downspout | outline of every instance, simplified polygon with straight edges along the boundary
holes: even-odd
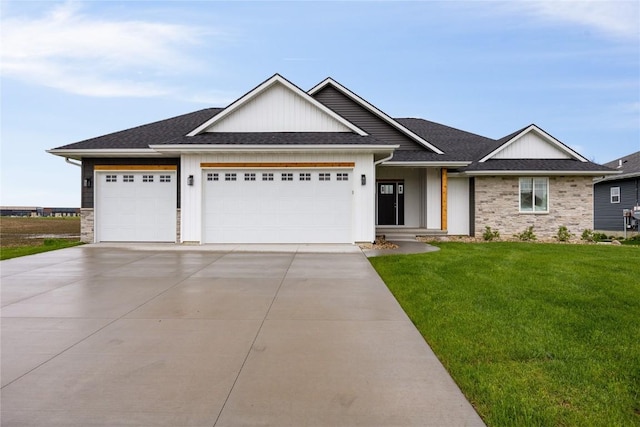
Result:
[[[394,153],[392,152],[389,156],[380,160],[374,162],[374,166],[376,166],[383,162],[385,162],[393,158]]]
[[[83,164],[74,162],[67,157],[65,157],[65,162],[67,162],[69,164],[74,165],[80,167],[82,167],[82,165]]]

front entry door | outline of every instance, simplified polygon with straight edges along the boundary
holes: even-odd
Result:
[[[404,225],[404,182],[400,181],[381,181],[377,183],[377,211],[378,225]]]

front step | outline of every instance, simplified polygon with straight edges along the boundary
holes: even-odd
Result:
[[[448,231],[422,228],[412,228],[390,227],[376,227],[376,237],[382,237],[388,241],[415,241],[417,236],[446,236]]]

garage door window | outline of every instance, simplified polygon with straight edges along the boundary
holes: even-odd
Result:
[[[163,183],[170,183],[171,181],[171,176],[169,175],[160,175],[159,181]]]
[[[225,181],[236,181],[237,179],[237,174],[235,173],[225,173]]]
[[[282,181],[293,181],[293,173],[282,173]]]
[[[272,173],[263,173],[262,176],[262,181],[273,181],[274,179],[274,174]]]
[[[300,181],[310,181],[311,179],[311,174],[309,173],[300,173],[299,177]]]
[[[348,181],[349,174],[347,173],[337,173],[336,175],[336,179],[339,181]]]
[[[319,173],[319,181],[330,181],[331,178],[331,174],[329,173]]]
[[[207,181],[218,181],[219,179],[219,174],[217,173],[208,173],[207,176]]]
[[[132,183],[134,182],[134,176],[132,175],[123,175],[123,182],[127,182]]]
[[[143,177],[142,181],[145,182],[150,183],[154,181],[154,176],[152,175],[143,175]]]
[[[256,181],[256,174],[254,173],[245,173],[244,176],[244,181]]]
[[[117,182],[117,175],[106,175],[106,182]]]

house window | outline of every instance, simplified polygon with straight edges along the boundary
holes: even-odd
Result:
[[[293,173],[282,173],[281,180],[284,181],[293,181]]]
[[[219,174],[217,173],[207,173],[207,181],[219,181]]]
[[[245,173],[244,176],[244,181],[255,181],[256,179],[256,174],[254,173]]]
[[[262,173],[262,181],[273,181],[274,179],[274,174],[272,173]]]
[[[611,187],[610,190],[610,203],[620,203],[620,187]]]
[[[319,173],[319,181],[330,181],[331,174],[329,173]]]
[[[171,176],[169,175],[160,175],[159,177],[159,181],[162,182],[168,183],[171,182]]]
[[[299,176],[299,180],[302,181],[310,181],[311,179],[311,174],[309,173],[300,173]]]
[[[143,182],[153,182],[154,180],[154,176],[152,175],[143,175]]]
[[[134,182],[134,176],[132,175],[123,175],[123,182]]]
[[[535,178],[529,177],[527,178],[520,178],[519,182],[520,192],[520,212],[544,213],[548,213],[548,178]]]
[[[235,173],[225,173],[225,181],[236,181],[237,179],[237,174]]]
[[[106,182],[117,182],[117,175],[106,175]]]
[[[347,173],[337,173],[336,176],[337,181],[348,181],[349,174]]]

